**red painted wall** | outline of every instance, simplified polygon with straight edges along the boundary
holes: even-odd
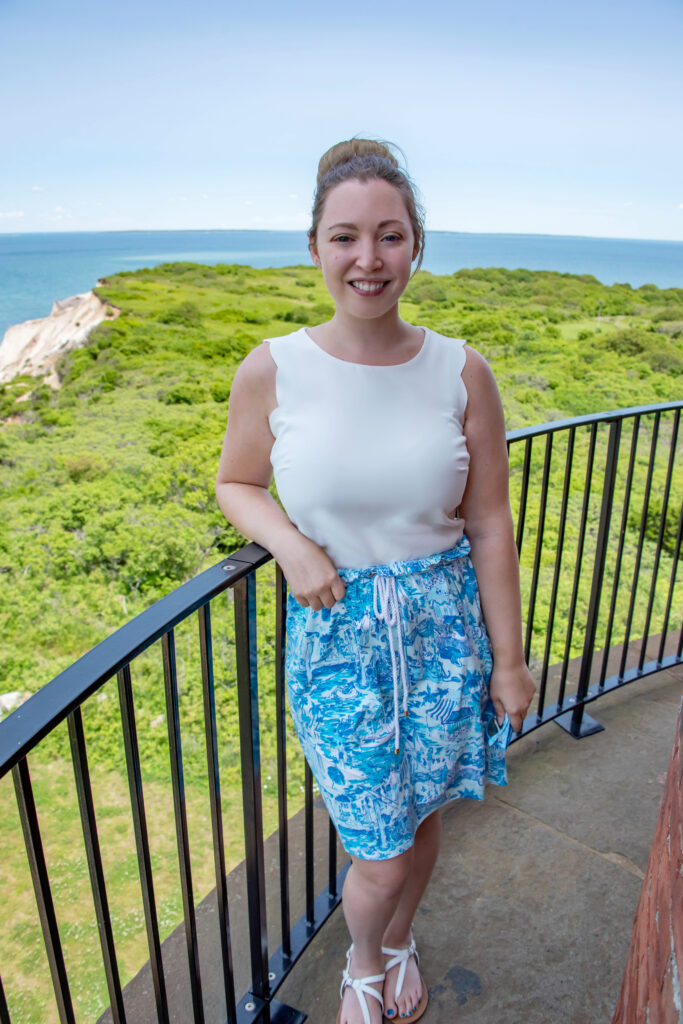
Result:
[[[634,923],[630,950],[620,995],[612,1024],[683,1024],[683,1012],[681,1008],[681,988],[683,980],[683,761],[681,756],[683,720],[679,711],[676,737],[670,761],[657,825]]]

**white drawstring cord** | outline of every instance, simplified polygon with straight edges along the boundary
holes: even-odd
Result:
[[[395,753],[399,753],[400,736],[399,727],[399,708],[398,687],[399,673],[403,687],[403,714],[408,715],[408,689],[398,597],[396,587],[396,579],[392,576],[382,576],[376,575],[374,579],[373,594],[373,607],[377,621],[386,623],[388,631],[394,694]],[[393,632],[393,625],[396,625],[398,637],[398,664]]]

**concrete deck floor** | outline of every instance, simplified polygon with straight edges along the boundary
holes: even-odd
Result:
[[[485,803],[462,802],[445,809],[442,853],[414,926],[424,976],[430,990],[430,1005],[423,1019],[433,1024],[609,1024],[619,993],[636,909],[655,826],[683,688],[683,672],[679,667],[604,697],[589,709],[606,730],[579,741],[552,724],[516,743],[509,752],[509,786],[489,789]],[[339,909],[312,943],[277,994],[278,1000],[307,1012],[309,1024],[331,1024],[336,1019],[340,976],[348,940],[343,914]]]

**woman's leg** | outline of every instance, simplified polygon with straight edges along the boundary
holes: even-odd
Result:
[[[353,945],[349,974],[353,977],[364,977],[384,973],[384,958],[381,953],[382,940],[387,926],[394,913],[411,873],[413,861],[413,849],[396,857],[381,861],[362,860],[354,857],[345,880],[342,896],[342,906]],[[353,989],[346,987],[343,998],[340,1024],[363,1024],[363,1017],[357,994]],[[382,1016],[380,1003],[370,995],[366,999],[372,1024],[380,1024]],[[382,992],[382,983],[376,983],[372,986]]]
[[[382,938],[382,946],[399,949],[409,946],[413,919],[437,859],[441,836],[441,815],[438,810],[424,820],[417,830],[412,851],[414,856],[411,870],[403,887],[393,915],[387,925]],[[384,988],[385,1015],[399,1019],[402,1014],[407,1016],[419,1002],[422,992],[419,970],[414,958],[408,960],[401,993],[397,1002],[394,997],[400,964],[393,968],[387,975]]]

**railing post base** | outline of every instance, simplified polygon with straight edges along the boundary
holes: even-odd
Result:
[[[254,996],[249,992],[237,1006],[237,1017],[239,1024],[250,1021],[259,1024],[266,1021],[270,1024],[304,1024],[308,1016],[302,1011],[293,1008],[274,999],[267,1002]]]
[[[301,1011],[281,1003],[276,1000],[272,1000],[270,1004],[270,1018],[271,1024],[303,1024],[307,1019],[307,1014]]]
[[[578,739],[603,731],[605,727],[598,722],[589,715],[584,712],[580,723],[577,728],[575,721],[575,708],[554,719],[555,723],[571,735],[573,738]]]

